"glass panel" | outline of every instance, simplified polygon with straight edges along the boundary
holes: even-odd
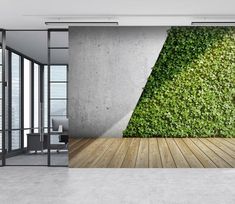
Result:
[[[31,66],[29,65],[31,65],[30,61],[26,59],[24,59],[24,128],[29,128],[31,127],[30,112],[31,90],[31,82],[30,84],[31,78],[31,70],[30,72]],[[29,133],[29,131],[24,131],[24,147],[27,147],[27,133]]]
[[[68,49],[50,49],[51,59],[51,64],[61,64],[61,65],[51,65],[50,76],[50,111],[51,109],[50,116],[50,122],[52,121],[51,119],[61,118],[61,116],[66,117],[67,113],[67,83],[63,83],[67,81],[67,66],[63,65],[62,64],[68,64],[69,55],[68,54]],[[52,134],[50,139],[51,165],[68,165],[68,157],[67,144],[68,136],[66,132],[61,135],[54,135]],[[68,47],[68,32],[51,32],[51,38],[50,47]]]
[[[62,134],[58,135],[52,134],[51,137],[50,141],[51,147],[51,165],[55,165],[66,166],[68,165],[68,148],[67,150],[68,135],[65,130],[65,132]],[[63,118],[67,118],[64,116],[65,117],[57,116],[53,116],[52,115],[51,120],[52,118],[56,120],[57,119],[59,120]],[[52,127],[52,124],[51,125]]]
[[[52,49],[50,53],[51,59],[51,65],[55,64],[60,65],[64,65],[69,63],[69,53],[68,49]]]
[[[2,65],[0,65],[0,81],[2,81]],[[1,54],[0,57],[2,60]]]
[[[51,39],[50,41],[51,47],[68,47],[68,31],[64,32],[51,32]]]
[[[12,53],[12,68],[11,72],[12,84],[12,129],[20,129],[20,59],[19,55]],[[19,131],[15,131],[13,132],[12,133],[12,149],[19,149],[20,147],[20,133]]]
[[[51,82],[56,81],[67,81],[67,66],[56,66],[54,65],[50,67],[50,78],[51,78],[50,80]]]
[[[50,113],[51,117],[53,115],[66,115],[67,113],[66,109],[67,105],[67,101],[65,100],[51,100],[51,115]]]
[[[47,154],[46,143],[41,143],[40,140],[40,135],[37,133],[27,135],[28,130],[24,132],[27,136],[27,143],[26,154],[24,153],[18,154],[15,156],[7,158],[6,164],[9,165],[46,165],[47,158]],[[18,135],[20,134],[19,131],[13,131],[12,134],[14,135]],[[46,139],[46,135],[44,138]]]
[[[33,132],[38,133],[39,131],[38,129],[39,123],[38,119],[39,115],[39,65],[35,64],[34,65],[34,128],[38,128],[33,130],[35,131]]]
[[[0,154],[2,151],[2,133],[0,131]],[[1,161],[1,156],[0,159]],[[1,167],[1,162],[0,165]]]
[[[0,130],[2,130],[2,122],[1,124],[2,120],[2,111],[0,111]],[[2,106],[2,98],[0,98],[0,107],[3,107]],[[1,88],[2,88],[2,87],[1,86]],[[2,109],[3,108],[1,108],[1,109]]]
[[[2,66],[2,49],[0,49],[0,63]]]
[[[51,83],[51,98],[65,98],[63,99],[67,98],[67,83]]]
[[[0,87],[1,85],[0,94],[0,98],[2,98],[2,82],[0,80]],[[1,70],[1,66],[0,68]]]
[[[27,148],[27,144],[28,146],[27,141],[27,135],[31,132],[28,128],[28,130],[24,130],[24,148]]]
[[[0,109],[2,109],[1,106],[2,108],[2,98],[0,98]],[[0,112],[0,117],[2,117],[2,110]],[[0,131],[2,128],[2,122],[0,125]],[[3,86],[0,87],[1,89],[2,87]]]
[[[48,124],[47,126],[48,118],[48,104],[47,106],[48,102],[48,67],[46,66],[44,66],[44,132],[48,132],[47,131]]]
[[[19,105],[21,95],[24,100],[24,104],[22,104],[24,108],[24,119],[23,124],[24,128],[25,128],[23,132],[24,144],[25,149],[21,149],[15,148],[21,146],[22,130],[12,130],[12,139],[13,137],[12,146],[14,150],[14,157],[10,151],[6,161],[8,165],[47,165],[47,134],[44,138],[44,142],[40,142],[40,136],[37,129],[35,132],[37,133],[31,133],[30,127],[32,126],[38,128],[39,122],[39,101],[40,81],[39,77],[40,65],[31,61],[20,56],[20,59],[24,60],[23,74],[24,80],[22,83],[21,78],[20,80],[21,75],[20,71],[16,72],[14,67],[16,66],[12,65],[12,89],[13,93],[18,97],[17,103],[17,108],[21,107]],[[15,38],[20,39],[19,43],[27,44],[27,49],[25,55],[43,63],[47,63],[47,31],[35,31],[22,31],[7,31],[7,38],[8,46],[20,51],[17,47],[17,43],[13,42]],[[22,112],[18,112],[12,109],[12,122],[18,123],[13,128],[21,126],[23,125],[16,121],[13,120],[19,119],[15,117],[16,112],[20,116]],[[35,53],[32,53],[32,49],[36,41],[42,42],[38,48],[39,55],[35,55]],[[24,95],[22,95],[20,87],[23,82],[23,86]],[[14,63],[14,56],[12,56],[12,64]],[[14,80],[15,75],[17,75],[18,80]],[[34,124],[30,124],[32,119],[34,120]],[[32,111],[34,116],[35,117],[31,118]],[[16,101],[12,97],[13,102]],[[31,104],[31,100],[35,101]],[[17,66],[21,64],[18,62]],[[34,86],[31,85],[32,81]],[[16,83],[18,86],[17,88]]]
[[[18,129],[17,131],[13,131],[11,132],[12,138],[12,150],[19,149],[20,147],[20,133],[21,133]]]

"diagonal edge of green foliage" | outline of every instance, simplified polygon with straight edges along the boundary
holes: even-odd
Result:
[[[124,137],[210,137],[216,136],[227,137],[235,137],[235,27],[174,27],[169,30],[166,41],[139,100],[126,129],[123,133]]]

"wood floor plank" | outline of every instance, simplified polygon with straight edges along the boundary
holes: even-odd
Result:
[[[232,167],[235,167],[235,159],[233,158],[228,154],[224,151],[222,150],[218,147],[209,141],[205,138],[200,138],[199,140],[202,142],[214,152],[225,161]]]
[[[152,168],[162,168],[162,164],[159,148],[158,144],[158,140],[155,138],[149,138],[149,167]]]
[[[232,150],[228,147],[222,143],[218,140],[214,138],[208,138],[208,141],[215,145],[223,151],[227,153],[229,155],[234,159],[235,159],[235,151]]]
[[[98,148],[100,144],[104,142],[106,140],[103,138],[99,138],[97,139],[90,139],[91,141],[91,143],[84,148],[81,152],[73,157],[73,159],[71,159],[69,163],[70,163],[70,167],[80,167],[80,165],[86,161],[89,157],[92,157],[93,152],[97,150],[95,149]]]
[[[72,148],[73,150],[75,146],[76,147],[80,140],[81,141],[83,140],[79,139],[69,139],[68,145],[68,149],[72,150]]]
[[[148,146],[148,138],[141,138],[138,152],[136,162],[136,168],[148,168],[149,159],[148,154],[149,147]]]
[[[235,138],[222,138],[233,145],[235,145]]]
[[[134,168],[136,164],[136,161],[139,148],[140,142],[140,138],[134,138],[131,143],[129,147],[126,155],[121,166],[123,168]]]
[[[223,138],[212,138],[218,141],[229,148],[231,150],[235,152],[235,145],[234,145]]]
[[[132,138],[123,138],[123,140],[120,146],[117,151],[114,155],[109,164],[108,163],[108,168],[120,168],[122,164],[128,150],[130,144],[132,140]]]
[[[93,152],[92,157],[89,157],[85,162],[80,165],[81,167],[88,168],[93,168],[96,166],[94,166],[97,161],[102,157],[105,152],[111,145],[113,141],[113,139],[112,138],[108,138],[96,149],[97,150]]]
[[[188,168],[186,167],[201,168],[203,167],[208,168],[228,168],[235,167],[235,146],[233,143],[234,139],[224,138],[166,138],[98,138],[69,138],[69,167],[109,168],[107,167],[118,168],[122,167],[125,168],[137,168],[141,167],[146,168],[172,168],[179,167]]]
[[[173,158],[175,162],[177,168],[188,168],[190,167],[188,163],[181,152],[174,140],[173,138],[166,138],[166,141],[171,152]]]
[[[194,143],[195,144],[212,160],[216,165],[217,167],[222,168],[231,168],[231,166],[220,157],[216,154],[209,148],[197,138],[191,138],[191,139]]]
[[[87,146],[94,141],[92,140],[91,140],[87,138],[87,139],[78,140],[77,144],[76,142],[74,145],[71,149],[71,147],[69,147],[69,159],[71,159],[80,152]],[[75,145],[76,144],[76,147]]]
[[[183,138],[184,143],[185,142],[188,147],[201,163],[205,168],[217,168],[217,167],[210,158],[206,156],[206,154],[199,149],[189,138]]]
[[[73,145],[77,143],[81,140],[83,139],[79,138],[75,138],[69,137],[68,147],[69,146],[71,148],[73,148]]]
[[[94,165],[93,167],[98,168],[107,168],[108,166],[108,165],[113,157],[115,153],[116,153],[122,142],[122,138],[115,138],[113,142],[109,148],[108,149],[102,156]]]
[[[163,168],[175,168],[176,166],[174,161],[167,144],[165,138],[157,138],[158,141],[160,154]]]
[[[193,153],[183,141],[182,138],[176,138],[174,139],[184,156],[188,163],[191,168],[203,168],[203,165],[201,163]]]

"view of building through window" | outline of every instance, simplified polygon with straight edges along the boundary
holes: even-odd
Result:
[[[21,112],[20,106],[21,94],[20,85],[21,81],[20,76],[20,56],[14,53],[12,53],[11,60],[11,83],[12,81],[11,90],[11,97],[12,115],[11,120],[12,118],[12,129],[11,134],[12,140],[11,138],[12,143],[11,148],[12,146],[12,150],[21,148],[20,147],[20,124],[20,118]]]
[[[7,88],[6,89],[5,98],[6,106],[11,105],[12,110],[8,113],[6,109],[6,126],[8,122],[7,118],[11,117],[11,126],[7,127],[8,131],[6,131],[8,136],[7,140],[6,148],[11,147],[11,150],[16,150],[21,148],[21,138],[23,133],[24,141],[24,148],[27,147],[27,135],[32,131],[39,133],[39,106],[40,81],[43,80],[44,94],[44,131],[47,132],[47,128],[48,114],[47,110],[48,106],[48,68],[47,66],[42,66],[11,51],[6,53],[11,57],[10,64],[7,65],[6,76],[10,75],[10,80]],[[51,105],[50,119],[58,117],[67,117],[67,65],[51,65],[50,93],[51,93],[50,101]],[[2,126],[2,104],[1,106],[2,98],[2,79],[1,74],[2,68],[0,71],[0,129]],[[40,68],[44,68],[44,72],[43,79],[40,79]],[[0,153],[2,150],[2,135],[0,132]],[[2,51],[0,48],[0,68],[2,65]],[[22,114],[23,114],[23,124],[20,123]],[[8,93],[11,93],[9,102]],[[23,107],[21,110],[21,104],[23,100]],[[20,130],[23,125],[23,131]],[[33,120],[33,124],[31,124],[32,118]],[[33,96],[32,93],[32,88],[33,90]]]

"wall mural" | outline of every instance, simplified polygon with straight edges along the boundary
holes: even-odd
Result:
[[[150,76],[126,129],[124,132],[124,137],[153,137],[157,136],[168,137],[210,137],[214,136],[229,137],[235,137],[235,27],[174,27],[169,30],[168,37]]]

